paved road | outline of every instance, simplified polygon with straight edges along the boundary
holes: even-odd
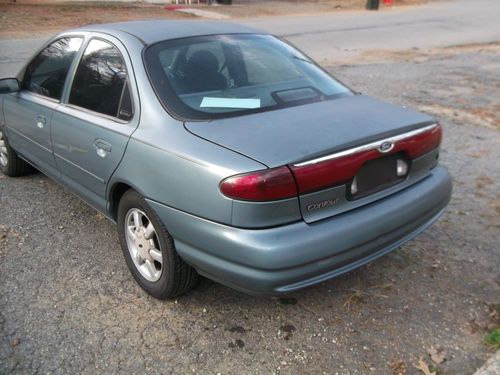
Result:
[[[440,47],[458,44],[491,42],[500,40],[500,0],[450,0],[431,3],[418,7],[406,7],[385,11],[375,12],[357,11],[338,13],[330,13],[318,16],[289,16],[289,17],[248,20],[243,23],[267,30],[278,35],[284,36],[316,59],[326,59],[334,61],[339,58],[354,57],[362,51],[370,49],[384,49],[401,50],[415,48],[425,48]]]
[[[241,23],[260,28],[286,38],[313,57],[323,63],[327,63],[359,57],[363,51],[374,49],[382,49],[401,50],[415,48],[428,48],[471,43],[482,43],[500,40],[500,0],[445,0],[418,7],[406,7],[377,12],[355,11],[303,16],[289,16],[283,17],[239,20]],[[0,76],[15,75],[20,66],[50,35],[42,35],[37,38],[0,40]]]

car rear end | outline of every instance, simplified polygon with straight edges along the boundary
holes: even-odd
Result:
[[[358,267],[395,249],[420,233],[438,219],[449,201],[452,187],[449,174],[444,167],[436,165],[414,183],[361,206],[351,203],[353,208],[318,220],[307,222],[308,212],[302,211],[303,218],[287,224],[263,228],[245,228],[213,222],[152,202],[159,213],[169,223],[169,230],[174,237],[177,250],[182,257],[202,274],[221,283],[252,294],[275,294],[288,292],[321,282]],[[347,191],[349,185],[344,183],[342,190]],[[255,210],[260,210],[257,203]]]
[[[218,194],[213,199],[231,203],[230,222],[220,222],[186,212],[181,208],[150,201],[174,237],[177,252],[203,275],[237,289],[256,294],[284,293],[323,281],[360,266],[397,248],[429,226],[441,215],[451,196],[451,179],[446,169],[438,164],[442,128],[432,117],[401,107],[356,94],[331,77],[298,51],[267,35],[218,35],[160,43],[147,49],[144,56],[152,85],[166,110],[183,122],[188,134],[260,163],[262,168],[220,178]],[[185,69],[207,65],[218,78],[207,83],[203,69]],[[246,67],[246,73],[234,75],[241,67]],[[256,72],[266,75],[265,83]]]
[[[400,115],[399,126],[391,125],[394,130],[387,132],[375,132],[363,138],[358,131],[358,142],[346,147],[349,142],[338,138],[332,150],[309,157],[295,157],[287,163],[279,163],[287,154],[300,148],[301,135],[285,142],[292,146],[281,155],[275,150],[269,154],[250,151],[251,136],[243,131],[247,146],[246,155],[272,166],[220,179],[220,199],[232,201],[231,223],[219,223],[151,202],[167,223],[180,255],[202,274],[221,283],[252,294],[275,294],[284,293],[318,283],[358,267],[392,251],[420,233],[440,217],[451,196],[452,184],[447,170],[438,164],[442,129],[432,118],[409,111],[408,119],[419,120],[413,124],[405,124]],[[189,131],[228,148],[237,148],[235,140],[223,139],[224,126],[235,126],[235,119],[226,119],[221,122],[185,124]],[[351,116],[351,123],[357,123],[357,116],[368,117],[363,101],[372,103],[373,99],[352,96],[350,100],[360,100],[357,114]],[[388,110],[408,112],[400,107],[380,104],[381,114],[389,124]],[[263,113],[242,117],[242,121],[264,123]],[[288,125],[304,121],[297,113]],[[372,123],[383,121],[372,114]],[[314,132],[315,126],[309,126],[309,132]],[[307,105],[299,109],[307,113]]]

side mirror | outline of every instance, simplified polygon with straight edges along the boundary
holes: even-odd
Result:
[[[15,78],[6,78],[4,79],[0,79],[0,94],[3,94],[16,92],[20,90],[20,85],[19,81]]]

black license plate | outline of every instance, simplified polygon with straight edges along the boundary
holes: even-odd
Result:
[[[398,164],[398,160],[403,161],[408,166],[410,166],[408,160],[400,154],[396,154],[389,156],[369,161],[364,164],[355,177],[356,188],[354,193],[352,187],[349,192],[350,199],[357,199],[381,190],[389,187],[402,181],[406,178],[408,171],[408,167],[407,169],[405,174],[399,177],[397,168]]]

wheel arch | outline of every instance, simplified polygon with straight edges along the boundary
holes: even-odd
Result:
[[[117,223],[118,217],[118,209],[119,203],[124,194],[129,190],[133,190],[137,192],[142,195],[140,191],[130,183],[123,181],[116,181],[111,184],[108,195],[108,211],[111,218]]]

